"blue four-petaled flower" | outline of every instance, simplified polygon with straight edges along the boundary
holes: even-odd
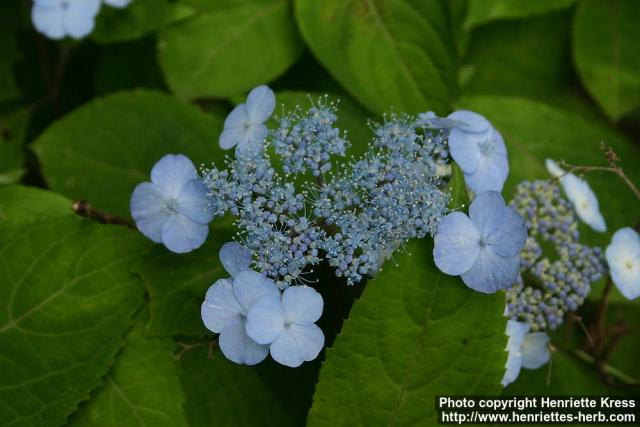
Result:
[[[220,147],[224,149],[230,149],[235,146],[237,151],[255,151],[260,150],[268,133],[268,129],[264,123],[269,118],[273,112],[275,107],[275,96],[272,90],[264,84],[255,88],[249,93],[246,103],[242,103],[235,107],[227,117],[224,124],[224,128],[219,141]]]
[[[490,293],[507,288],[515,283],[519,273],[519,255],[525,243],[527,235],[523,219],[511,208],[507,206],[499,193],[491,191],[479,194],[469,206],[469,216],[460,212],[453,212],[444,217],[438,227],[434,240],[434,260],[439,269],[448,275],[460,275],[467,286],[479,292]]]
[[[184,253],[200,247],[204,243],[209,231],[208,225],[214,217],[211,209],[208,195],[209,190],[199,178],[195,166],[186,156],[180,154],[176,155],[169,154],[160,159],[153,167],[151,173],[151,182],[144,182],[136,186],[131,197],[130,205],[131,213],[139,230],[146,236],[156,243],[162,243],[170,250],[177,253]]]
[[[320,294],[311,287],[303,286],[294,286],[286,289],[281,296],[269,296],[261,299],[249,310],[247,318],[247,333],[255,341],[262,344],[269,345],[271,355],[277,362],[290,367],[300,366],[303,362],[315,359],[323,347],[324,343],[324,335],[322,331],[315,323],[321,316],[323,309],[323,300]]]
[[[451,114],[446,118],[459,123],[451,129],[449,136],[449,146],[451,157],[460,167],[464,174],[465,181],[468,187],[476,193],[481,193],[487,191],[494,191],[501,192],[509,172],[509,168],[506,147],[502,137],[486,118],[474,112],[464,110],[460,110]]]

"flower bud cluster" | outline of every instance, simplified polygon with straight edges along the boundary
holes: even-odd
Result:
[[[591,289],[591,284],[601,278],[605,270],[604,260],[602,251],[599,247],[592,248],[578,242],[580,237],[577,219],[569,201],[563,197],[557,184],[551,181],[524,181],[517,186],[516,194],[510,204],[524,218],[529,237],[520,257],[521,275],[517,283],[507,291],[507,312],[510,319],[529,322],[532,331],[553,330],[562,324],[566,313],[577,309],[584,301]]]

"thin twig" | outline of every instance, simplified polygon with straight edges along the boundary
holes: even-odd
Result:
[[[132,222],[124,218],[97,210],[86,201],[82,200],[78,200],[73,203],[72,208],[73,212],[80,216],[106,224],[111,224],[122,225],[134,229],[136,228]]]
[[[597,171],[611,172],[619,176],[632,191],[639,200],[640,198],[640,190],[630,179],[625,173],[622,167],[619,165],[620,159],[613,149],[602,142],[601,147],[603,150],[609,166],[579,166],[570,164],[563,160],[560,162],[562,166],[569,168],[568,172],[573,173],[585,174],[590,172]]]

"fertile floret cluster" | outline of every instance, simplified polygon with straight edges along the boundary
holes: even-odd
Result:
[[[394,117],[374,127],[375,137],[366,155],[361,158],[344,161],[336,172],[331,171],[333,156],[343,156],[349,144],[343,132],[334,126],[336,119],[335,106],[322,98],[305,112],[299,109],[279,119],[279,126],[269,132],[263,149],[238,151],[225,170],[219,170],[215,166],[205,171],[203,181],[209,189],[212,208],[218,216],[229,212],[236,217],[241,243],[253,252],[255,268],[275,281],[281,289],[305,279],[304,274],[324,257],[336,270],[337,276],[346,278],[350,285],[379,270],[383,258],[408,239],[422,237],[434,232],[441,217],[446,213],[448,196],[440,190],[442,179],[438,174],[447,162],[446,131],[441,129],[428,129],[409,116]],[[298,192],[292,181],[294,175],[300,175],[309,172],[318,179],[303,185],[304,191]],[[283,162],[283,174],[277,173],[266,152],[271,144]]]
[[[570,311],[574,311],[583,303],[591,288],[591,284],[601,278],[605,270],[602,251],[599,247],[592,248],[580,243],[577,219],[570,202],[563,197],[557,184],[550,181],[525,181],[518,185],[516,194],[510,205],[525,219],[529,236],[520,258],[521,275],[515,285],[507,291],[507,309],[510,319],[528,322],[532,331],[555,329],[562,324],[565,314]],[[548,244],[555,254],[543,253],[543,247]]]

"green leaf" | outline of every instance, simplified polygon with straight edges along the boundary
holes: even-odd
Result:
[[[351,313],[333,347],[327,350],[309,417],[309,426],[332,425],[374,426],[381,425],[430,425],[436,423],[437,417],[433,403],[436,395],[498,393],[506,359],[505,344],[504,294],[485,295],[467,289],[458,278],[444,275],[433,265],[432,246],[427,239],[411,242],[407,249],[410,255],[402,257],[397,268],[387,263],[377,277],[368,283],[360,299],[355,303]]]
[[[638,24],[640,13],[637,2],[630,0],[614,0],[606,2],[595,0],[580,1],[575,17],[573,38],[574,58],[576,67],[585,86],[608,116],[616,120],[640,105],[640,57],[637,52],[640,44],[640,28]]]
[[[121,9],[103,6],[96,20],[96,26],[91,36],[97,43],[110,43],[128,41],[135,39],[156,31],[168,25],[191,16],[195,11],[191,8],[183,4],[174,2],[170,0],[136,0],[125,8]]]
[[[27,222],[47,216],[56,215],[67,215],[71,212],[72,202],[59,194],[33,187],[28,187],[17,185],[11,185],[6,187],[0,188],[0,224],[4,221],[14,224]]]
[[[606,161],[599,146],[601,141],[613,147],[622,160],[622,166],[634,182],[640,182],[640,170],[634,167],[634,162],[640,154],[638,149],[620,134],[595,117],[568,111],[539,102],[515,97],[486,97],[467,97],[460,102],[460,108],[468,108],[486,116],[503,135],[509,155],[510,173],[505,188],[506,199],[510,198],[516,185],[523,180],[548,179],[549,175],[545,168],[544,162],[546,158],[561,159],[575,165],[606,165]],[[626,185],[615,174],[602,172],[592,172],[585,177],[599,199],[601,212],[605,218],[609,232],[625,226],[633,226],[640,215],[640,205]],[[584,227],[581,232],[586,242],[603,246],[609,243],[610,233],[596,233]]]
[[[392,108],[402,112],[415,113],[431,109],[442,114],[449,111],[450,104],[456,93],[457,67],[452,25],[446,2],[438,0],[402,0],[398,1],[358,0],[346,2],[341,0],[296,0],[297,19],[303,36],[318,59],[349,92],[368,109],[380,114]]]
[[[452,162],[451,164],[452,170],[451,180],[448,187],[449,194],[451,195],[451,199],[449,203],[449,209],[459,209],[464,207],[469,204],[469,197],[464,179],[464,175],[461,169],[456,163]]]
[[[184,153],[197,165],[223,159],[223,153],[218,147],[218,140],[222,125],[221,119],[200,112],[196,107],[188,105],[160,93],[149,91],[137,91],[120,93],[97,99],[67,115],[47,129],[33,146],[42,164],[44,178],[52,189],[74,199],[85,199],[97,208],[123,216],[129,216],[129,199],[134,188],[139,182],[148,181],[151,168],[166,153]]]
[[[222,244],[233,240],[235,230],[231,227],[229,219],[216,218],[212,225],[209,237],[202,248],[187,254],[175,254],[170,252],[163,246],[157,245],[149,255],[141,259],[135,270],[142,278],[150,296],[150,319],[145,333],[154,336],[197,335],[210,334],[203,326],[200,314],[200,308],[208,288],[218,279],[229,276],[220,263],[218,253]]]
[[[539,0],[531,1],[511,0],[469,0],[469,7],[465,27],[470,28],[493,21],[498,20],[523,18],[543,14],[553,11],[566,8],[575,3],[575,0]]]
[[[293,425],[288,406],[291,397],[286,395],[277,395],[264,381],[258,373],[259,367],[255,366],[251,367],[234,364],[217,351],[212,353],[212,357],[208,357],[209,349],[204,347],[185,353],[180,360],[183,387],[187,398],[184,407],[191,427],[225,426],[289,426]],[[283,372],[280,380],[286,382],[290,371]]]
[[[25,138],[26,130],[29,118],[27,109],[16,111],[0,118],[0,185],[10,184],[19,181],[24,173],[24,149],[23,145]]]
[[[149,338],[144,336],[143,331],[147,316],[139,316],[139,320],[125,339],[125,347],[118,356],[114,365],[103,381],[103,386],[93,392],[90,400],[81,406],[80,410],[71,418],[70,427],[95,426],[112,427],[132,426],[179,427],[188,425],[182,405],[184,398],[176,360],[173,353],[176,344],[169,338]]]
[[[225,0],[206,7],[194,18],[160,32],[158,44],[159,59],[167,81],[172,90],[181,98],[226,97],[249,90],[253,87],[270,81],[285,72],[295,61],[302,51],[303,46],[297,34],[289,0]]]
[[[107,373],[120,346],[123,335],[129,327],[131,317],[143,303],[144,288],[138,278],[131,273],[132,263],[149,247],[137,233],[122,227],[106,226],[68,214],[45,217],[39,221],[10,225],[0,222],[0,300],[3,306],[0,312],[0,346],[2,353],[0,360],[0,416],[4,425],[61,425],[76,408],[79,402],[88,398],[91,390],[100,385],[100,378]]]
[[[572,65],[570,59],[570,14],[565,11],[518,21],[500,22],[478,28],[472,32],[463,69],[466,80],[462,85],[463,94],[515,95],[545,100],[552,100],[569,91],[573,83]]]

